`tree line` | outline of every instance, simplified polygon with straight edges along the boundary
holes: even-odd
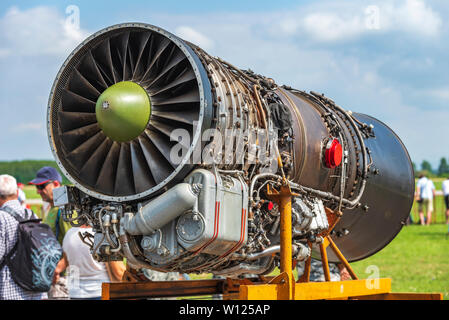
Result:
[[[64,176],[57,165],[55,161],[51,160],[23,160],[21,161],[0,161],[0,174],[8,174],[16,178],[17,182],[21,183],[26,184],[30,181],[35,178],[37,171],[41,168],[45,166],[50,166],[56,168],[62,176],[64,185],[69,183],[68,179]]]
[[[423,173],[431,177],[449,177],[449,164],[447,159],[443,157],[444,158],[441,158],[438,166],[439,167],[434,169],[429,161],[425,160],[421,163],[420,168],[417,168],[415,163],[413,161],[413,168],[415,172],[415,176],[417,176],[421,173]]]

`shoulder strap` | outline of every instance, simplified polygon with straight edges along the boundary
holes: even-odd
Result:
[[[25,219],[24,219],[11,208],[7,206],[6,206],[1,209],[1,210],[6,212],[16,219],[19,223],[23,221],[25,221]]]
[[[59,222],[60,220],[61,211],[62,210],[58,209],[55,223],[55,228],[56,232],[55,236],[57,240],[59,238],[60,228]]]
[[[5,256],[4,257],[0,264],[0,272],[3,268],[7,263],[16,250],[18,246],[19,241],[18,240],[12,249],[11,249],[9,253]]]
[[[25,208],[25,219],[29,220],[34,218],[33,216],[34,212],[31,209]]]

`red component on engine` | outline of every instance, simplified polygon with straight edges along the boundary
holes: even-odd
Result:
[[[334,168],[340,165],[342,161],[343,151],[342,146],[338,140],[339,139],[334,139],[329,141],[326,147],[325,156],[325,162],[327,167],[330,168]]]

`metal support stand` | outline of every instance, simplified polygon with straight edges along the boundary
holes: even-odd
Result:
[[[281,289],[281,299],[292,300],[294,297],[295,283],[292,271],[293,266],[292,253],[292,223],[291,202],[292,196],[296,196],[297,194],[292,193],[288,183],[285,182],[280,188],[280,192],[268,187],[267,195],[269,199],[276,202],[279,206],[280,218],[280,242],[281,246],[280,255],[281,260],[280,269],[280,275],[274,278],[269,284]]]

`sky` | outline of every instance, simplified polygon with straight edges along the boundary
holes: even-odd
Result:
[[[243,69],[249,69],[274,79],[279,85],[285,84],[300,90],[321,92],[346,109],[374,116],[392,128],[404,143],[418,168],[423,160],[428,160],[436,169],[442,157],[449,158],[449,5],[446,0],[428,0],[352,1],[344,0],[304,1],[282,0],[272,1],[260,0],[256,1],[230,0],[218,2],[201,0],[179,1],[170,0],[160,1],[102,1],[69,1],[53,0],[15,1],[1,0],[0,5],[0,128],[0,160],[53,159],[47,138],[46,121],[48,99],[55,77],[66,58],[78,44],[91,34],[111,25],[127,22],[142,22],[158,26],[200,46],[211,55],[220,57]]]

